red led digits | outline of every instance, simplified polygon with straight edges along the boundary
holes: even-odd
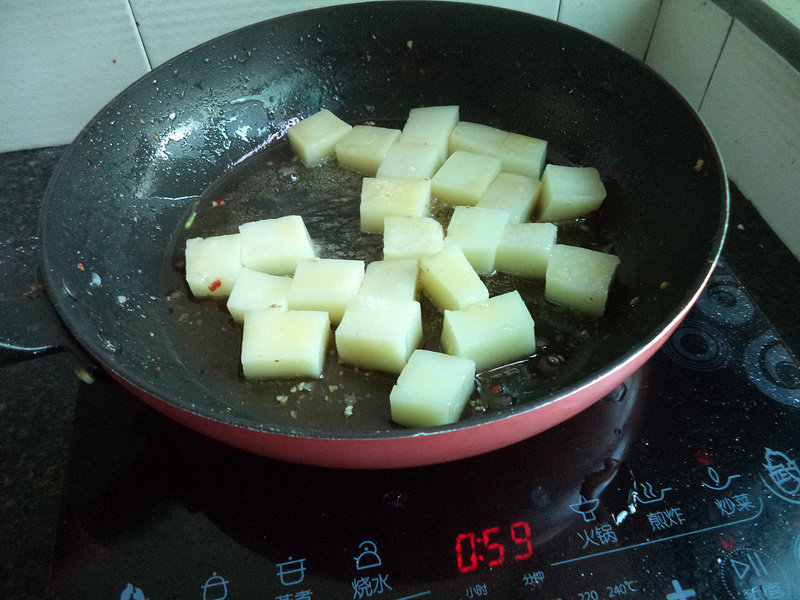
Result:
[[[499,532],[499,527],[492,527],[483,531],[483,544],[486,549],[496,553],[496,557],[488,560],[487,565],[490,567],[498,566],[503,564],[505,560],[505,547],[498,542],[494,542],[490,541],[490,536]]]
[[[476,536],[472,533],[462,533],[457,536],[455,548],[459,572],[466,573],[477,569],[478,565],[478,556],[476,548]],[[469,542],[465,549],[465,541]],[[465,562],[465,554],[469,558]]]
[[[513,541],[518,545],[524,545],[526,549],[525,552],[517,554],[515,557],[515,561],[525,560],[533,555],[533,548],[531,538],[531,529],[529,524],[525,521],[519,521],[513,524],[512,523],[510,530]]]
[[[470,532],[457,534],[455,545],[456,561],[459,572],[466,573],[477,570],[481,562],[490,568],[504,565],[506,558],[506,545],[502,542],[505,531],[501,532],[500,526],[485,528],[480,534]],[[515,562],[530,558],[533,554],[533,548],[530,523],[523,521],[518,521],[509,526],[508,533],[511,540],[517,547],[517,552],[514,556]]]

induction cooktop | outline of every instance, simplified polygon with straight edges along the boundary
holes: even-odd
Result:
[[[244,453],[201,436],[159,416],[102,375],[79,390],[73,442],[49,590],[50,599],[116,598],[127,600],[246,598],[276,600],[375,598],[379,600],[528,598],[548,600],[653,599],[768,600],[800,598],[800,368],[795,356],[753,301],[731,268],[721,263],[691,313],[655,357],[612,393],[576,417],[536,437],[479,457],[426,467],[372,471],[329,469],[282,462]]]

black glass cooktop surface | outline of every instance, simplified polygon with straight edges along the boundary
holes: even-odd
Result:
[[[641,599],[797,599],[800,595],[800,369],[796,358],[727,265],[721,264],[692,312],[656,356],[615,391],[578,416],[539,436],[487,455],[436,466],[384,471],[352,471],[300,466],[249,455],[211,441],[163,419],[103,377],[79,389],[73,444],[49,592],[50,599],[119,598],[123,600],[256,598],[274,600],[374,598],[381,600],[503,598],[558,600]]]

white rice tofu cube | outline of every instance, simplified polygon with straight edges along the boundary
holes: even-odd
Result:
[[[411,109],[401,135],[401,139],[418,141],[436,149],[439,165],[446,159],[448,151],[448,143],[451,133],[459,121],[459,107],[454,105],[438,106],[423,107]]]
[[[450,424],[459,420],[467,403],[475,388],[475,377],[476,369],[474,361],[438,352],[419,349],[414,351],[390,393],[390,403],[392,420],[398,424],[409,427],[427,427]]]
[[[290,310],[326,311],[329,315],[331,323],[335,325],[340,322],[346,309],[360,289],[364,277],[365,265],[363,260],[313,258],[299,261],[289,290],[288,305]]]
[[[606,196],[606,190],[598,172],[594,167],[573,167],[548,164],[545,168],[542,177],[542,188],[539,203],[537,220],[554,222],[581,217],[599,208]]]
[[[413,179],[371,178],[367,177],[362,180],[362,189],[360,203],[360,225],[361,231],[371,233],[384,233],[384,218],[391,216],[425,216],[429,213],[431,200],[431,183],[429,179]]]
[[[476,205],[479,207],[506,210],[510,217],[510,222],[517,223],[529,221],[539,196],[541,183],[538,179],[513,173],[501,172],[492,182]]]
[[[487,300],[489,296],[488,289],[467,259],[459,246],[446,246],[436,255],[420,258],[420,265],[419,280],[426,294],[434,304],[441,310],[449,309],[454,310],[463,308],[471,304]]]
[[[422,336],[421,308],[419,302],[412,300],[403,300],[370,296],[358,296],[347,309],[335,333],[335,342],[339,358],[341,362],[362,368],[378,370],[394,374],[400,373],[414,349],[420,344]]]
[[[528,278],[544,279],[552,250],[557,238],[557,226],[551,223],[510,223],[505,229],[498,245],[495,260],[495,269],[500,272]]]
[[[495,156],[500,150],[504,141],[509,136],[508,132],[497,128],[482,124],[467,122],[459,122],[452,131],[449,139],[448,150],[450,154],[460,150],[480,154]]]
[[[383,252],[384,260],[395,260],[405,258],[419,258],[436,254],[442,250],[444,234],[442,225],[432,217],[422,216],[424,217],[386,217],[384,221],[383,244]]]
[[[242,268],[236,280],[227,302],[227,308],[236,323],[243,323],[245,312],[253,310],[288,310],[288,292],[292,281],[290,277],[273,275],[245,268]]]
[[[434,196],[442,201],[455,205],[475,205],[485,193],[489,185],[501,171],[501,160],[494,157],[462,151],[457,151],[450,155],[432,178],[432,188]]]
[[[556,244],[552,250],[546,274],[545,289],[545,298],[554,303],[570,307],[580,312],[594,316],[601,316],[605,310],[609,288],[620,259],[615,255],[575,246]]]
[[[288,128],[287,135],[291,148],[304,164],[308,166],[316,166],[336,156],[335,147],[339,140],[351,130],[351,125],[340,119],[328,110],[324,109]]]
[[[356,172],[366,176],[374,176],[392,144],[396,141],[400,134],[400,130],[366,125],[356,125],[337,142],[335,149],[338,164],[342,167]]]
[[[198,298],[207,297],[223,298],[228,296],[232,290],[241,268],[241,234],[229,234],[204,238],[191,238],[186,240],[185,259],[185,272],[186,280],[193,295]]]
[[[440,156],[439,149],[423,142],[411,139],[403,139],[403,135],[391,146],[376,173],[376,177],[383,178],[418,178],[422,179],[432,177],[443,162]]]
[[[466,206],[456,206],[449,222],[445,239],[445,245],[456,245],[461,248],[465,256],[478,274],[489,274],[494,271],[496,250],[509,219],[509,213],[504,210]]]
[[[241,261],[243,266],[250,269],[276,275],[290,275],[294,273],[298,260],[312,258],[316,255],[313,242],[300,215],[289,215],[287,216],[244,223],[238,227],[242,238]]]
[[[449,354],[475,360],[477,370],[481,371],[504,365],[533,355],[536,349],[534,327],[534,321],[518,291],[514,290],[468,306],[460,310],[445,310],[441,339],[443,349]]]
[[[501,159],[503,171],[527,176],[539,179],[545,166],[547,147],[547,141],[537,138],[515,133],[510,133],[503,143],[499,151],[494,155]]]
[[[241,360],[244,376],[249,379],[309,377],[318,378],[323,374],[326,353],[330,337],[330,323],[327,313],[318,311],[281,311],[246,311],[244,320],[241,351]]]
[[[358,295],[365,296],[386,297],[401,300],[415,300],[417,296],[418,259],[414,258],[402,258],[391,260],[373,261],[367,265],[361,287]]]

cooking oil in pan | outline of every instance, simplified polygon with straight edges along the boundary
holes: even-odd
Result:
[[[174,253],[170,267],[177,281],[183,281],[185,239],[235,233],[241,223],[290,215],[301,215],[321,257],[363,260],[367,263],[382,259],[382,235],[360,232],[360,199],[362,176],[338,167],[334,162],[310,169],[295,159],[285,141],[261,152],[237,165],[205,192],[191,207],[174,235]],[[184,283],[171,292],[175,318],[181,320],[183,329],[208,329],[212,320],[214,339],[207,342],[230,355],[220,362],[228,372],[215,371],[217,376],[235,379],[244,397],[272,398],[298,425],[329,426],[334,418],[337,427],[378,430],[395,428],[390,419],[388,396],[395,377],[340,364],[331,343],[322,380],[305,381],[291,380],[245,381],[238,365],[238,347],[241,337],[241,328],[228,317],[224,302],[193,299]],[[584,373],[584,363],[603,334],[599,322],[544,301],[544,282],[498,273],[482,276],[492,296],[518,289],[536,322],[537,351],[533,356],[476,375],[476,390],[465,411],[464,418],[530,404],[579,379]],[[591,219],[559,226],[559,242],[606,249],[609,242],[595,232]],[[422,293],[423,348],[439,351],[442,315]],[[450,209],[437,204],[431,214],[446,224]],[[202,339],[203,331],[187,335],[194,340]]]

